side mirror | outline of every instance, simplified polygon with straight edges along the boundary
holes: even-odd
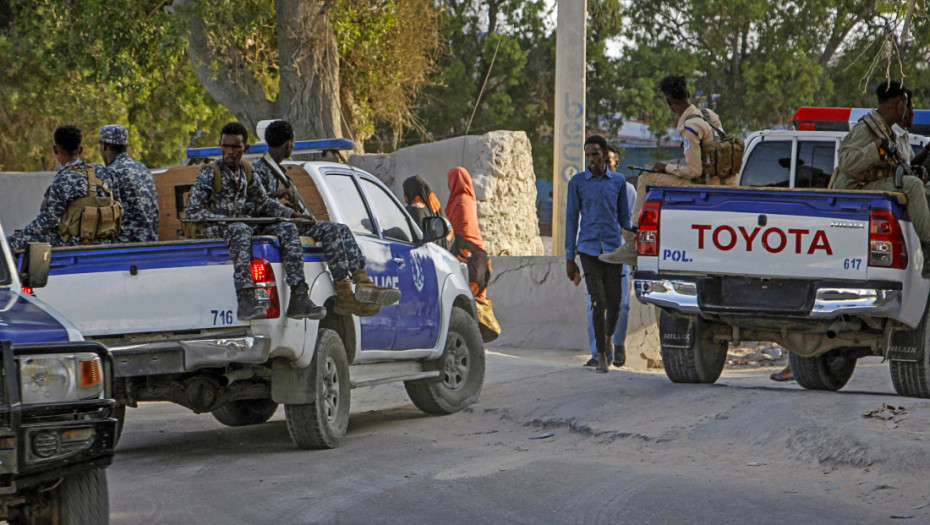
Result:
[[[22,285],[37,288],[43,287],[47,284],[50,269],[51,247],[50,243],[29,243],[25,251],[22,262],[22,267],[20,273]]]
[[[424,235],[422,242],[425,243],[432,242],[446,238],[452,230],[451,224],[445,217],[432,216],[422,218],[421,225]]]

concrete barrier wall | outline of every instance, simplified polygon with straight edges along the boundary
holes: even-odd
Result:
[[[21,229],[37,216],[45,191],[54,177],[54,172],[0,172],[0,222],[6,235],[10,235],[15,229]]]
[[[491,257],[493,272],[488,291],[489,298],[493,301],[495,314],[502,328],[502,333],[494,346],[549,349],[576,349],[580,352],[588,352],[587,329],[587,293],[584,284],[576,286],[565,277],[565,260],[559,257],[527,256],[523,257]],[[627,365],[634,369],[643,370],[661,366],[658,335],[654,308],[640,303],[633,297],[626,341]]]

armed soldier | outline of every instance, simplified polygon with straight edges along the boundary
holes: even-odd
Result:
[[[29,242],[47,242],[54,246],[68,246],[114,242],[121,229],[121,207],[114,198],[106,174],[98,174],[81,159],[82,147],[82,135],[80,129],[67,125],[56,128],[53,149],[60,165],[52,182],[46,191],[37,217],[21,230],[8,239],[13,250],[24,249]]]
[[[892,125],[901,121],[906,115],[909,97],[898,81],[881,81],[876,90],[878,107],[862,118],[842,140],[839,152],[839,163],[834,173],[830,188],[903,192],[907,199],[906,207],[916,233],[920,240],[924,256],[924,275],[930,273],[930,222],[930,211],[921,180],[915,177],[903,177],[901,188],[895,187],[895,171],[903,159],[896,146]]]
[[[381,305],[390,305],[399,301],[401,294],[400,289],[376,286],[365,271],[366,261],[348,225],[325,221],[317,221],[311,225],[300,227],[301,234],[311,237],[322,245],[333,279],[337,295],[334,308],[337,313],[370,316],[378,313]],[[265,130],[265,140],[268,145],[268,151],[252,164],[253,174],[272,198],[286,198],[291,205],[304,214],[311,214],[291,183],[281,162],[290,157],[293,152],[295,142],[293,128],[288,121],[278,120],[270,124]],[[281,181],[287,182],[291,189],[282,187]],[[353,282],[355,286],[354,293],[352,288]]]
[[[260,304],[255,294],[255,285],[251,275],[251,246],[252,228],[243,222],[209,224],[210,219],[235,218],[248,218],[250,211],[253,216],[262,216],[311,219],[309,216],[299,214],[268,196],[258,178],[252,176],[252,169],[241,160],[247,149],[248,131],[239,122],[227,123],[222,129],[220,145],[223,157],[201,169],[190,192],[185,213],[190,220],[208,222],[205,232],[206,237],[220,237],[225,240],[234,266],[234,280],[238,303],[237,316],[241,321],[265,317],[267,308]],[[303,251],[296,225],[292,223],[278,223],[260,229],[260,234],[277,236],[280,240],[282,261],[285,271],[285,278],[291,292],[286,315],[290,318],[322,319],[326,314],[326,309],[313,303],[309,296],[309,287],[305,281]],[[217,178],[219,191],[213,190]]]
[[[735,184],[735,176],[739,169],[729,166],[727,176],[723,178],[703,163],[702,150],[716,142],[715,131],[723,137],[723,133],[718,115],[709,109],[701,110],[691,103],[685,77],[676,75],[668,75],[660,81],[659,88],[665,96],[668,107],[679,116],[676,128],[681,135],[685,164],[675,164],[655,163],[653,172],[645,172],[639,176],[636,191],[636,199],[632,213],[633,226],[638,226],[639,215],[645,201],[648,186],[671,186],[675,187],[690,186],[696,184],[731,185]],[[636,265],[636,246],[634,233],[624,230],[623,235],[625,242],[615,251],[603,254],[599,257],[602,261],[614,264]]]
[[[113,185],[114,195],[123,207],[123,231],[118,237],[118,243],[158,241],[159,208],[154,178],[146,166],[132,159],[126,151],[128,144],[128,130],[120,125],[107,125],[100,129],[98,142],[99,150],[106,166],[94,165],[98,172],[106,175]]]

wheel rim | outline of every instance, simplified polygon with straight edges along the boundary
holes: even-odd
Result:
[[[457,390],[462,388],[467,380],[470,366],[467,345],[463,337],[453,332],[449,334],[443,371],[443,385],[450,390]]]
[[[339,380],[337,372],[337,366],[333,357],[328,357],[325,361],[323,383],[324,387],[323,394],[323,402],[326,418],[330,422],[334,421],[337,417],[338,413],[338,405],[340,396],[339,389]]]

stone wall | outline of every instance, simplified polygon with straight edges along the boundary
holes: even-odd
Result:
[[[576,286],[565,277],[565,260],[560,257],[492,257],[493,273],[487,296],[493,301],[495,314],[502,328],[502,335],[492,346],[547,349],[576,349],[580,352],[589,352],[587,338],[587,296],[584,284]],[[641,303],[632,297],[626,342],[627,366],[635,370],[661,367],[661,362],[655,308]]]
[[[2,199],[2,205],[0,205],[0,222],[6,235],[10,235],[15,229],[21,229],[37,216],[45,192],[54,177],[55,172],[0,172],[0,195]]]
[[[536,192],[530,141],[524,132],[496,131],[484,135],[461,137],[404,148],[390,154],[351,155],[349,163],[374,175],[386,184],[402,199],[402,182],[410,176],[419,175],[428,181],[444,206],[448,198],[447,172],[452,168],[462,166],[471,174],[478,201],[479,224],[486,249],[490,255],[543,255],[543,249],[539,234],[535,205]]]

